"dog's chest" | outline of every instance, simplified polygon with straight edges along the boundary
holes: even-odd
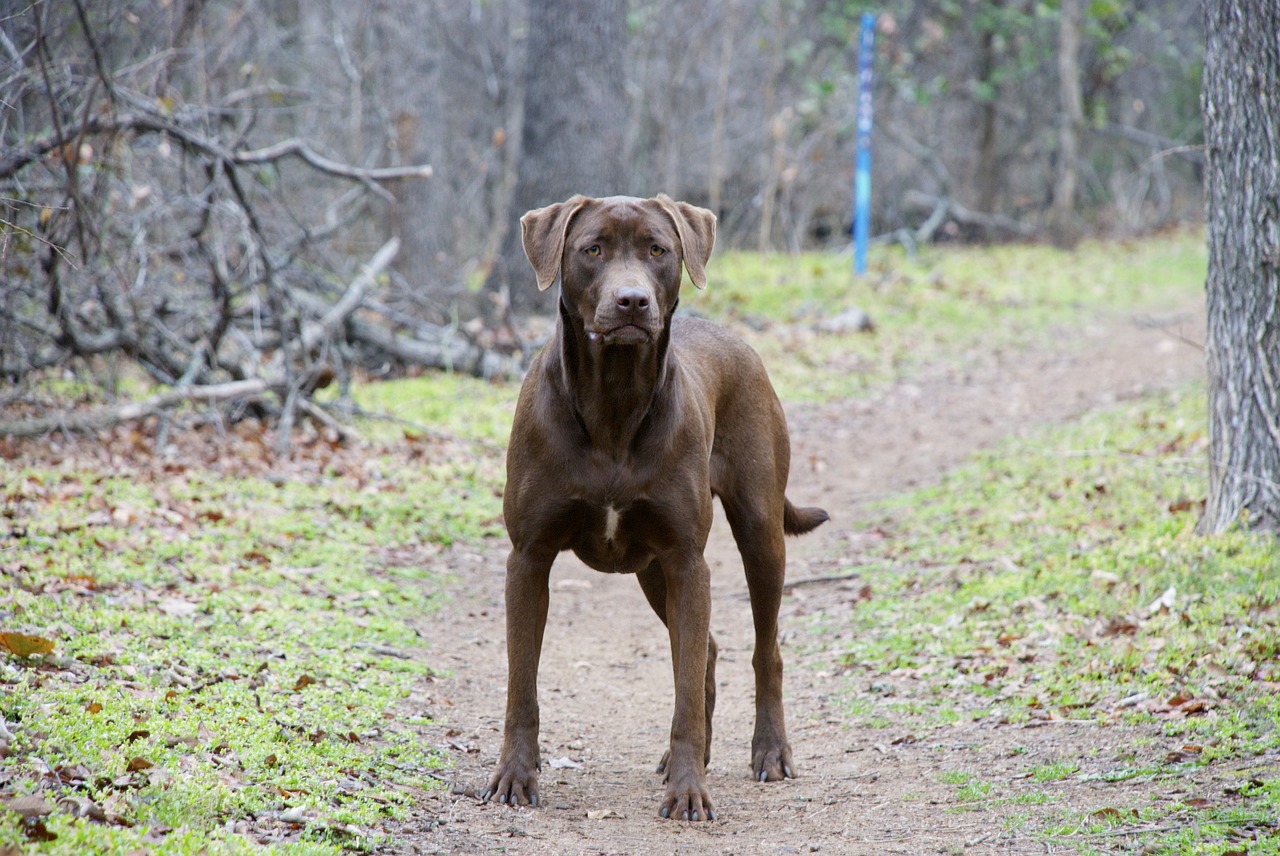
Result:
[[[603,537],[606,543],[611,543],[615,541],[618,534],[618,530],[621,518],[620,512],[611,504],[606,506],[605,511],[605,521],[603,531]]]
[[[597,503],[581,504],[578,519],[577,536],[573,539],[572,549],[585,563],[597,570],[605,572],[633,573],[645,566],[652,557],[653,549],[643,504],[624,505],[620,503]]]

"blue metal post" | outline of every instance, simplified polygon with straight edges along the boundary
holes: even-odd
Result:
[[[858,274],[865,274],[867,270],[867,248],[869,237],[871,178],[871,140],[873,113],[872,99],[873,87],[873,48],[876,17],[874,13],[866,13],[862,15],[858,65],[859,95],[857,118],[856,157],[854,191],[854,271]]]

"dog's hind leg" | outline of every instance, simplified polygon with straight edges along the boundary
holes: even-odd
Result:
[[[755,647],[752,660],[756,686],[756,720],[752,744],[751,764],[754,777],[761,781],[772,781],[796,777],[791,748],[787,740],[782,695],[783,664],[778,639],[778,619],[785,573],[785,547],[781,501],[776,509],[761,508],[765,502],[750,494],[740,500],[721,495],[722,503],[743,561],[752,610],[755,633]]]
[[[636,575],[643,592],[654,611],[665,626],[667,625],[666,606],[667,591],[665,579],[660,563],[655,559],[643,570]],[[712,737],[712,722],[716,698],[715,672],[718,653],[718,646],[713,637],[708,633],[708,654],[705,681],[705,703],[706,745],[704,755],[704,764],[709,763]],[[656,770],[665,774],[670,754],[669,748],[662,757]]]

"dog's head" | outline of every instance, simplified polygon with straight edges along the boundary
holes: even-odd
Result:
[[[539,290],[546,290],[561,276],[563,310],[580,323],[589,341],[602,345],[636,345],[655,341],[677,304],[682,264],[695,286],[702,289],[706,283],[705,266],[714,245],[716,222],[713,212],[659,195],[651,199],[616,197],[598,199],[576,196],[566,201],[528,212],[521,218],[523,247],[535,271]]]

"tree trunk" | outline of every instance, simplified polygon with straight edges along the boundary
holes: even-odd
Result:
[[[1208,319],[1206,348],[1209,416],[1209,494],[1200,527],[1203,532],[1219,532],[1238,521],[1249,528],[1280,531],[1280,214],[1280,6],[1273,0],[1205,0],[1203,6],[1207,43],[1202,95],[1206,152],[1206,206],[1209,258],[1206,288]]]
[[[1079,141],[1084,119],[1079,57],[1081,44],[1082,0],[1062,0],[1058,52],[1059,89],[1062,114],[1059,119],[1059,142],[1057,171],[1050,217],[1050,232],[1055,245],[1064,249],[1072,249],[1079,241],[1082,230],[1076,211],[1078,176]]]
[[[622,156],[627,117],[623,61],[626,38],[625,0],[531,0],[530,7],[521,149],[506,236],[486,282],[486,289],[496,293],[508,288],[512,306],[519,312],[554,312],[555,302],[538,292],[522,246],[518,219],[525,211],[563,200],[577,193],[607,197],[625,188]]]
[[[997,162],[997,108],[998,94],[994,78],[998,61],[994,32],[988,28],[982,32],[979,42],[977,78],[979,82],[990,86],[991,90],[979,106],[978,164],[975,179],[979,210],[986,212],[995,212],[997,191],[1000,183],[999,166]],[[1000,3],[993,3],[997,8]]]

